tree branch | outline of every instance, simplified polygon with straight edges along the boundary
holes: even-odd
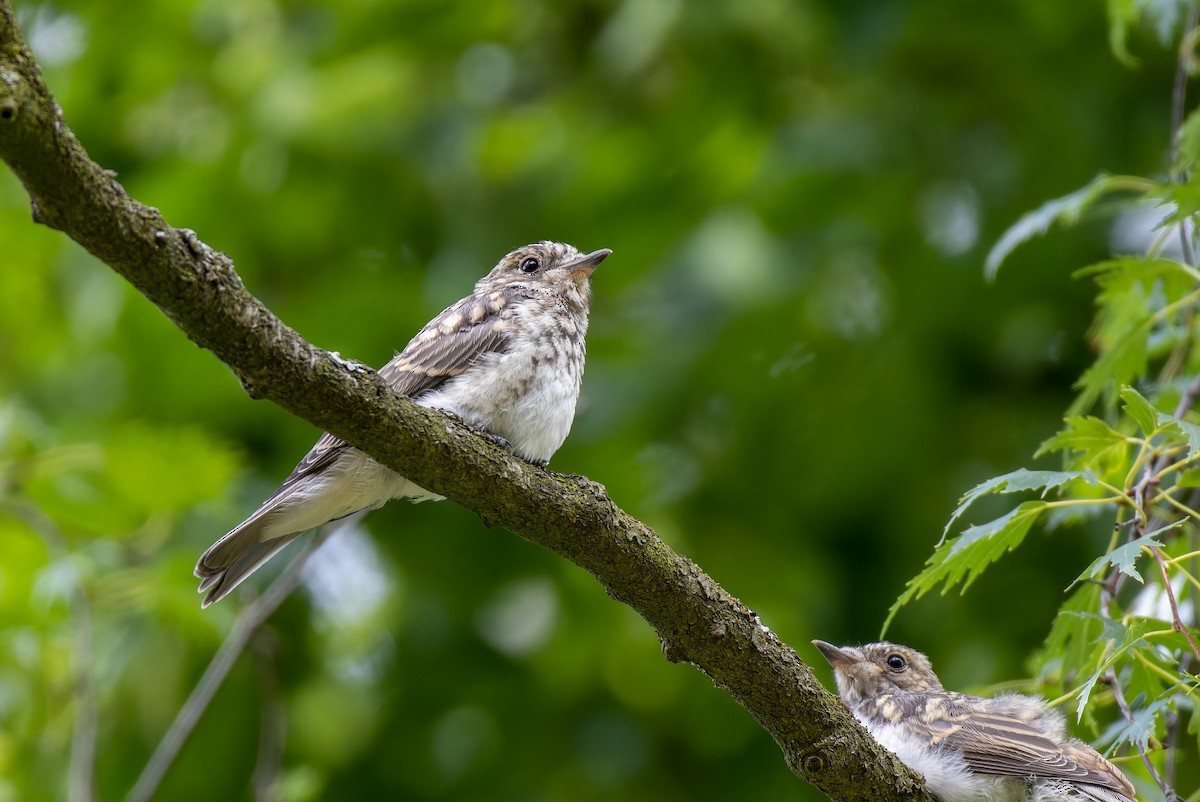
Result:
[[[583,477],[555,474],[522,462],[448,417],[400,398],[372,371],[314,347],[280,321],[245,289],[228,257],[207,247],[191,231],[170,226],[157,210],[131,199],[112,174],[92,162],[64,121],[18,28],[8,0],[0,0],[0,155],[21,180],[31,198],[34,220],[62,231],[127,279],[192,339],[231,367],[252,397],[269,399],[293,414],[341,438],[414,481],[475,511],[487,525],[500,525],[590,571],[614,598],[635,608],[656,630],[668,660],[693,663],[745,707],[779,744],[792,771],[837,800],[931,800],[918,777],[874,742],[796,654],[759,623],[756,616],[688,559],[672,551],[650,528],[618,508],[600,485]]]

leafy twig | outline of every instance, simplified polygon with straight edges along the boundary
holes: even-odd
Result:
[[[1110,688],[1115,702],[1122,715],[1128,723],[1134,724],[1134,714],[1125,697],[1114,667],[1110,666],[1105,673],[1105,684]],[[1138,752],[1143,763],[1152,778],[1162,791],[1167,801],[1177,800],[1178,796],[1167,781],[1161,775],[1153,764],[1146,750],[1139,747]],[[1111,597],[1102,591],[1100,602],[1100,613],[1107,618],[1111,618]]]

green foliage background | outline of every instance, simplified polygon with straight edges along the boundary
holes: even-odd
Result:
[[[873,641],[894,598],[926,561],[964,490],[1016,467],[1060,467],[1029,456],[1061,427],[1075,380],[1094,359],[1087,340],[1095,287],[1069,274],[1109,254],[1115,218],[1102,218],[1022,247],[993,286],[981,276],[987,249],[1021,213],[1086,184],[1097,173],[1165,175],[1176,28],[1133,30],[1130,69],[1109,50],[1105,7],[1098,3],[797,0],[453,3],[214,0],[17,3],[15,7],[69,122],[98,162],[117,171],[129,192],[232,256],[250,289],[314,343],[378,366],[512,247],[544,238],[615,251],[596,274],[587,373],[574,431],[551,467],[590,476],[752,608],[808,661],[819,660],[808,640]],[[696,670],[666,663],[649,628],[581,571],[448,504],[389,505],[321,554],[308,591],[291,598],[219,694],[164,785],[161,799],[251,799],[263,706],[287,726],[277,798],[289,800],[807,800],[821,797],[789,774],[770,738]],[[99,713],[98,785],[102,799],[122,798],[244,602],[236,598],[201,613],[190,567],[201,550],[256,506],[319,434],[270,405],[248,401],[231,374],[111,273],[57,233],[32,225],[21,186],[5,171],[0,188],[0,800],[64,799],[80,642],[69,611],[74,587],[90,600]],[[1111,532],[1104,523],[1039,531],[960,596],[928,596],[900,610],[888,636],[929,653],[947,686],[968,691],[1026,676],[1070,584],[1105,548]],[[1180,791],[1200,786],[1196,762],[1181,767]],[[1002,514],[1004,500],[982,499],[978,507]]]

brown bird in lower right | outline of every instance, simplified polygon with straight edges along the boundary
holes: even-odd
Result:
[[[860,647],[837,647],[820,640],[812,641],[832,665],[840,696],[872,736],[911,768],[923,775],[929,791],[942,802],[1135,802],[1135,790],[1128,778],[1090,746],[1067,735],[1063,716],[1040,699],[1013,693],[986,698],[944,690],[925,655],[907,647],[880,641]]]

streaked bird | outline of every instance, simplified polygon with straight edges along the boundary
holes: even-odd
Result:
[[[436,316],[379,373],[396,391],[423,406],[447,411],[507,443],[520,458],[544,466],[565,440],[572,425],[583,373],[592,271],[612,252],[604,248],[584,255],[571,245],[542,241],[510,252],[476,284],[473,292]],[[440,498],[326,432],[283,483],[254,513],[220,539],[200,557],[195,569],[206,606],[223,598],[263,563],[303,532],[362,510],[375,509],[394,497],[419,501]]]
[[[986,698],[944,690],[925,655],[907,647],[881,641],[859,647],[837,647],[819,639],[812,642],[831,664],[841,698],[873,737],[911,768],[923,775],[929,791],[942,802],[1134,802],[1135,789],[1122,773],[1090,746],[1067,735],[1063,716],[1038,698],[1013,693]]]

